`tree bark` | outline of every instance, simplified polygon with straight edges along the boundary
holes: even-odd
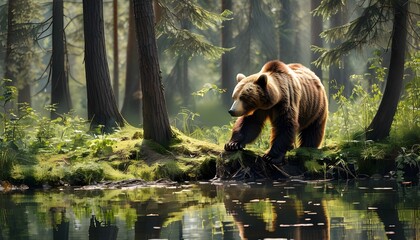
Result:
[[[121,112],[125,119],[131,124],[135,126],[139,126],[142,121],[142,97],[140,80],[138,48],[136,38],[136,31],[134,19],[134,15],[132,1],[130,1],[129,12],[129,28],[128,33],[126,74],[125,91],[123,106]]]
[[[118,109],[111,85],[105,46],[104,31],[103,8],[103,0],[83,0],[84,31],[85,39],[85,47],[86,79],[87,91],[88,113],[88,118],[91,122],[91,130],[95,129],[100,126],[103,126],[102,132],[111,133],[115,128],[124,126],[124,121]]]
[[[232,101],[230,92],[232,94],[235,84],[235,77],[233,69],[233,51],[227,51],[222,56],[221,63],[222,67],[221,80],[221,88],[226,89],[226,93],[222,95],[223,99],[222,99],[225,106],[230,106]],[[233,47],[233,24],[232,20],[223,21],[222,31],[221,35],[222,47],[225,48],[229,48]],[[233,11],[232,0],[222,0],[222,11],[229,10]]]
[[[113,0],[113,52],[113,58],[114,62],[113,67],[113,89],[116,102],[117,106],[119,105],[119,65],[119,59],[118,55],[119,53],[118,46],[119,48],[118,39],[118,0]]]
[[[391,48],[391,58],[389,66],[389,70],[384,93],[378,110],[374,118],[367,129],[366,138],[372,140],[382,140],[389,136],[390,130],[397,107],[403,85],[404,64],[406,47],[407,31],[408,9],[409,1],[405,0],[399,0],[397,1],[393,1],[394,15],[393,30]]]
[[[235,73],[239,71],[245,74],[248,74],[254,71],[251,68],[251,58],[250,54],[251,50],[251,35],[252,13],[252,4],[251,0],[246,13],[240,13],[244,15],[246,14],[246,18],[245,22],[247,22],[247,26],[245,26],[243,30],[240,30],[233,40],[236,44],[235,49],[233,49],[232,53],[234,57],[235,61],[234,63]],[[231,96],[231,92],[227,94]]]
[[[276,35],[274,32],[275,26],[272,18],[263,10],[262,5],[260,0],[250,0],[250,15],[251,13],[250,20],[250,32],[252,37],[255,37],[255,40],[259,42],[255,45],[257,45],[259,49],[260,53],[263,62],[271,61],[277,57],[277,53],[278,51],[277,46],[275,43]]]
[[[30,64],[33,56],[32,51],[33,42],[30,34],[31,28],[26,24],[21,24],[24,22],[29,21],[31,14],[27,12],[27,5],[31,6],[30,2],[19,0],[8,0],[8,24],[5,63],[5,71],[4,78],[12,80],[12,82],[5,83],[11,86],[15,86],[18,91],[18,97],[17,102],[20,103],[26,102],[29,106],[31,103],[30,91],[31,92],[28,78],[30,77]],[[9,102],[6,106],[6,109],[12,109],[17,110],[17,105]]]
[[[68,75],[67,70],[65,64],[65,50],[64,25],[63,16],[64,18],[63,9],[63,0],[53,0],[53,14],[52,45],[52,61],[51,65],[52,69],[51,86],[51,104],[56,106],[56,110],[51,112],[51,119],[54,119],[65,113],[68,113],[72,107],[71,99],[69,89]]]
[[[193,111],[195,110],[195,106],[194,101],[191,101],[191,89],[189,79],[188,69],[189,61],[189,57],[187,56],[180,56],[180,61],[181,65],[179,71],[179,76],[178,80],[180,81],[180,92],[183,106],[187,107]],[[181,22],[181,28],[186,30],[189,31],[191,27],[190,26],[189,22],[185,20],[184,20],[182,21]]]
[[[144,139],[150,139],[166,147],[168,147],[172,136],[163,90],[158,59],[158,55],[154,25],[154,16],[152,4],[152,0],[133,0],[139,54],[140,58],[140,74],[143,97],[143,117]]]
[[[280,0],[281,4],[280,17],[281,27],[280,25],[279,42],[279,59],[287,63],[294,62],[295,60],[293,46],[294,48],[293,39],[293,30],[292,11],[291,4],[290,0]]]

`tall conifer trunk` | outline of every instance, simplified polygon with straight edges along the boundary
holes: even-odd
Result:
[[[139,61],[138,49],[136,38],[136,31],[134,19],[133,5],[131,0],[129,6],[129,24],[127,49],[126,72],[125,92],[123,104],[121,112],[126,120],[131,124],[135,126],[139,126],[142,121],[142,97],[140,79],[139,65],[138,61]]]
[[[56,110],[51,113],[51,118],[53,119],[57,118],[60,114],[68,113],[72,107],[71,99],[69,90],[68,75],[67,70],[65,64],[65,40],[64,36],[63,5],[63,0],[53,0],[53,18],[52,41],[52,61],[51,65],[52,69],[51,86],[51,104],[56,106]]]
[[[103,126],[103,131],[107,133],[112,132],[115,128],[124,126],[124,121],[118,109],[111,85],[105,45],[104,32],[103,5],[103,0],[83,0],[84,33],[85,39],[85,53],[86,75],[88,110],[88,118],[91,122],[91,129],[95,129],[99,126]]]
[[[119,106],[119,56],[118,31],[118,0],[113,0],[113,89],[116,102],[117,106]]]
[[[143,117],[144,139],[150,139],[164,146],[168,146],[172,136],[163,90],[158,59],[158,55],[154,25],[154,15],[152,3],[152,0],[133,0],[135,20],[139,54],[140,58],[140,73],[143,101]]]
[[[293,29],[292,8],[290,0],[278,0],[281,2],[280,19],[281,25],[279,28],[280,33],[279,34],[279,59],[287,63],[295,62],[294,50],[294,46],[292,37],[294,36]]]
[[[4,78],[12,80],[13,81],[5,83],[11,86],[15,86],[18,91],[18,96],[17,103],[26,103],[31,106],[31,85],[29,84],[31,73],[31,63],[33,55],[33,40],[31,37],[31,27],[26,24],[31,18],[31,12],[29,12],[28,8],[33,6],[32,2],[27,0],[8,0],[8,23],[5,63],[5,71]],[[6,106],[7,110],[12,109],[17,110],[17,105],[9,102]]]
[[[409,2],[406,0],[398,0],[393,2],[394,14],[393,30],[391,48],[391,57],[386,85],[384,93],[378,110],[375,116],[367,130],[366,137],[371,140],[382,140],[389,136],[390,130],[397,107],[403,85],[404,64],[406,47],[407,32],[408,8]]]

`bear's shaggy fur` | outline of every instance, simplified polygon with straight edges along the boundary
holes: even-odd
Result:
[[[272,125],[271,138],[271,149],[262,157],[266,162],[281,163],[287,150],[292,149],[296,137],[298,137],[299,146],[318,148],[322,141],[328,114],[328,104],[325,90],[319,78],[310,70],[300,64],[285,64],[279,60],[267,62],[260,72],[247,77],[242,74],[237,74],[237,84],[232,95],[234,102],[229,112],[233,116],[239,117],[234,125],[231,139],[225,146],[225,151],[233,151],[241,149],[247,144],[255,140],[261,132],[265,121],[269,119]]]

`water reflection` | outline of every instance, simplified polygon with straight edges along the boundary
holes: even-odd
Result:
[[[289,239],[420,239],[419,186],[402,186],[393,181],[381,181],[356,181],[341,183],[322,183],[312,184],[297,182],[283,182],[215,185],[207,184],[194,184],[177,187],[155,187],[132,189],[76,191],[72,190],[0,193],[0,240],[7,239],[176,239],[262,239],[266,238]]]
[[[66,209],[64,208],[51,207],[50,210],[51,220],[53,231],[53,239],[56,240],[65,240],[69,239],[69,229],[70,223],[68,219],[67,219],[65,215]]]
[[[295,185],[288,183],[278,184],[271,188],[263,186],[259,186],[251,188],[231,187],[223,188],[226,193],[225,204],[227,212],[232,214],[238,227],[241,238],[254,239],[273,238],[296,239],[329,239],[329,220],[326,211],[326,202],[320,198],[309,194],[303,194],[303,186]]]
[[[89,240],[116,240],[117,238],[118,231],[118,227],[109,223],[109,222],[105,221],[104,223],[100,221],[98,221],[95,215],[92,215],[90,219],[89,232]]]

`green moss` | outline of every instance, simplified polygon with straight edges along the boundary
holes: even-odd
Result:
[[[127,168],[127,173],[132,175],[136,178],[140,178],[147,181],[151,181],[155,179],[155,166],[151,166],[142,161],[140,161],[140,162],[132,164]]]
[[[174,161],[169,161],[164,163],[160,163],[156,164],[155,174],[155,178],[159,179],[164,178],[171,179],[177,181],[181,181],[186,180],[185,171],[182,170],[177,162],[173,160]]]
[[[135,177],[131,174],[124,172],[121,171],[111,166],[112,164],[115,165],[115,163],[102,162],[100,163],[102,170],[103,168],[104,176],[104,180],[121,180],[133,178]]]
[[[51,184],[58,183],[59,181],[64,179],[66,170],[66,167],[61,164],[58,163],[42,162],[40,163],[34,167],[34,172],[33,174],[36,181],[41,184],[43,183],[47,183]]]
[[[75,185],[80,185],[91,184],[95,182],[99,182],[105,178],[105,172],[101,164],[91,161],[89,162],[81,162],[77,163],[67,170],[65,174],[65,178],[70,184]]]
[[[168,150],[164,147],[161,145],[151,140],[147,140],[145,138],[141,144],[146,146],[155,152],[161,154],[166,155],[168,154]]]

